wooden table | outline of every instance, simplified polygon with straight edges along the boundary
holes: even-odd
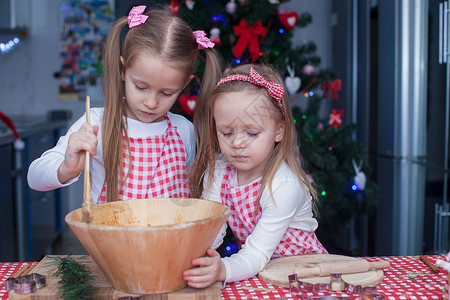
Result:
[[[420,260],[418,256],[391,256],[389,257],[377,257],[376,259],[381,259],[388,260],[391,264],[391,268],[385,272],[383,281],[377,287],[377,291],[387,299],[444,299],[444,288],[447,284],[447,274],[442,268],[440,273],[436,274]],[[297,300],[301,298],[292,293],[287,289],[267,284],[255,277],[246,280],[229,284],[222,290],[221,297],[222,300],[246,299],[274,299]],[[37,264],[36,262],[28,263],[0,263],[0,285],[24,265],[29,264]],[[324,292],[315,294],[309,293],[304,293],[303,297],[322,296],[342,296],[346,294],[338,292]],[[8,293],[2,285],[0,292],[0,299],[8,299]],[[434,264],[437,258],[444,259],[444,256],[425,256]],[[376,258],[364,257],[371,262]]]

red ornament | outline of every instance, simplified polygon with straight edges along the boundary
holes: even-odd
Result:
[[[298,15],[296,12],[292,12],[290,13],[283,13],[279,15],[279,19],[281,23],[286,29],[291,30],[294,28],[298,21]]]
[[[191,0],[186,0],[185,3],[186,7],[190,10],[193,10],[195,3],[195,1]]]
[[[315,71],[315,70],[314,66],[310,64],[306,64],[303,68],[303,70],[302,70],[304,74],[310,76],[308,75],[313,75]]]
[[[344,109],[339,110],[335,109],[332,109],[332,114],[330,114],[330,118],[328,122],[331,127],[340,127],[342,122],[342,118],[344,110]]]
[[[220,38],[220,29],[216,27],[213,27],[210,32],[210,38],[211,42],[213,42],[215,46],[219,46],[223,43],[222,42]]]
[[[323,94],[322,96],[324,99],[328,99],[328,93],[330,90],[331,94],[331,99],[334,100],[338,100],[338,94],[337,92],[341,90],[342,85],[342,81],[339,79],[337,79],[331,82],[324,82],[321,87],[322,91],[323,89]]]
[[[260,56],[259,52],[260,52],[259,36],[264,37],[266,36],[267,29],[262,25],[261,21],[257,21],[254,25],[250,26],[248,24],[243,18],[238,25],[233,27],[235,36],[241,36],[233,48],[232,52],[235,57],[239,59],[248,45],[249,50],[252,61],[254,61]]]
[[[195,109],[197,98],[197,96],[189,96],[184,94],[179,97],[179,103],[184,112],[188,115],[192,115]]]
[[[170,0],[169,3],[169,8],[168,6],[169,11],[173,16],[177,16],[179,9],[181,5],[181,2],[178,0]]]
[[[230,14],[234,14],[236,11],[236,2],[235,4],[234,0],[232,0],[226,4],[225,10]]]

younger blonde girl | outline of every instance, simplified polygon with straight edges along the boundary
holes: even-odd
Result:
[[[236,68],[225,75],[217,84],[205,102],[200,104],[205,109],[196,112],[195,125],[199,127],[200,144],[192,169],[191,183],[195,186],[194,195],[208,199],[224,203],[230,208],[231,212],[227,222],[241,247],[237,253],[229,257],[221,258],[217,251],[213,250],[222,243],[226,227],[224,226],[213,245],[207,252],[207,256],[195,259],[191,262],[197,267],[184,272],[184,278],[190,286],[198,288],[205,287],[217,281],[230,282],[246,279],[257,274],[271,258],[288,255],[328,253],[318,240],[314,232],[318,225],[313,215],[313,209],[318,196],[302,167],[302,159],[299,153],[297,136],[287,93],[280,75],[273,68],[262,65],[244,65]]]

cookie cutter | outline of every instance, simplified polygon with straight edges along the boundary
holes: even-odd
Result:
[[[363,300],[367,299],[378,300],[383,300],[386,298],[377,292],[376,286],[369,286],[363,287],[360,285],[349,284],[342,279],[342,273],[330,273],[330,283],[310,283],[298,280],[297,274],[293,274],[288,276],[290,287],[290,292],[301,300],[323,300],[342,299]],[[336,296],[310,296],[304,295],[304,292],[309,293],[338,292],[346,293],[348,295]]]
[[[5,288],[7,291],[14,290],[14,292],[21,294],[27,294],[32,293],[46,285],[46,280],[45,276],[37,273],[33,273],[15,278],[12,277],[5,280]]]

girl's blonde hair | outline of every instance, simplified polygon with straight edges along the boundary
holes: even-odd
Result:
[[[199,54],[198,45],[192,30],[186,22],[164,10],[155,9],[143,13],[149,17],[144,23],[128,29],[121,43],[121,36],[124,26],[128,24],[126,16],[120,18],[114,23],[105,43],[103,53],[103,90],[105,97],[104,114],[102,128],[103,151],[105,170],[105,181],[107,193],[106,198],[108,202],[117,200],[119,191],[123,186],[126,176],[120,176],[123,172],[122,144],[124,135],[129,148],[129,142],[127,133],[126,112],[125,108],[122,76],[137,56],[144,53],[159,58],[168,64],[177,66],[186,72],[186,79],[195,71],[197,64],[197,58]],[[211,90],[220,75],[220,59],[215,49],[204,49],[206,56],[206,65],[201,87],[206,91]]]
[[[261,190],[258,198],[258,202],[262,192],[267,185],[272,192],[271,184],[276,173],[281,164],[285,161],[297,177],[308,189],[313,199],[313,209],[315,210],[317,199],[317,193],[313,185],[308,179],[307,175],[302,166],[304,162],[300,152],[295,126],[287,92],[283,94],[282,101],[284,114],[275,100],[270,96],[265,87],[260,86],[244,81],[229,81],[216,86],[211,92],[210,96],[202,103],[196,103],[204,108],[201,111],[196,108],[194,118],[194,124],[198,129],[198,134],[199,142],[197,150],[197,155],[191,168],[190,177],[190,182],[192,186],[192,195],[195,197],[200,197],[203,190],[203,182],[206,169],[209,175],[207,180],[208,184],[204,189],[209,189],[213,180],[215,166],[215,162],[220,151],[218,138],[215,125],[213,114],[214,101],[221,95],[226,93],[242,91],[257,92],[263,95],[274,105],[274,109],[268,110],[274,113],[273,117],[285,121],[285,132],[282,140],[276,143],[267,160],[266,166],[263,173]],[[227,73],[224,77],[236,74],[248,75],[251,67],[268,81],[281,84],[286,91],[283,80],[279,73],[271,67],[266,65],[247,64],[239,66]]]

